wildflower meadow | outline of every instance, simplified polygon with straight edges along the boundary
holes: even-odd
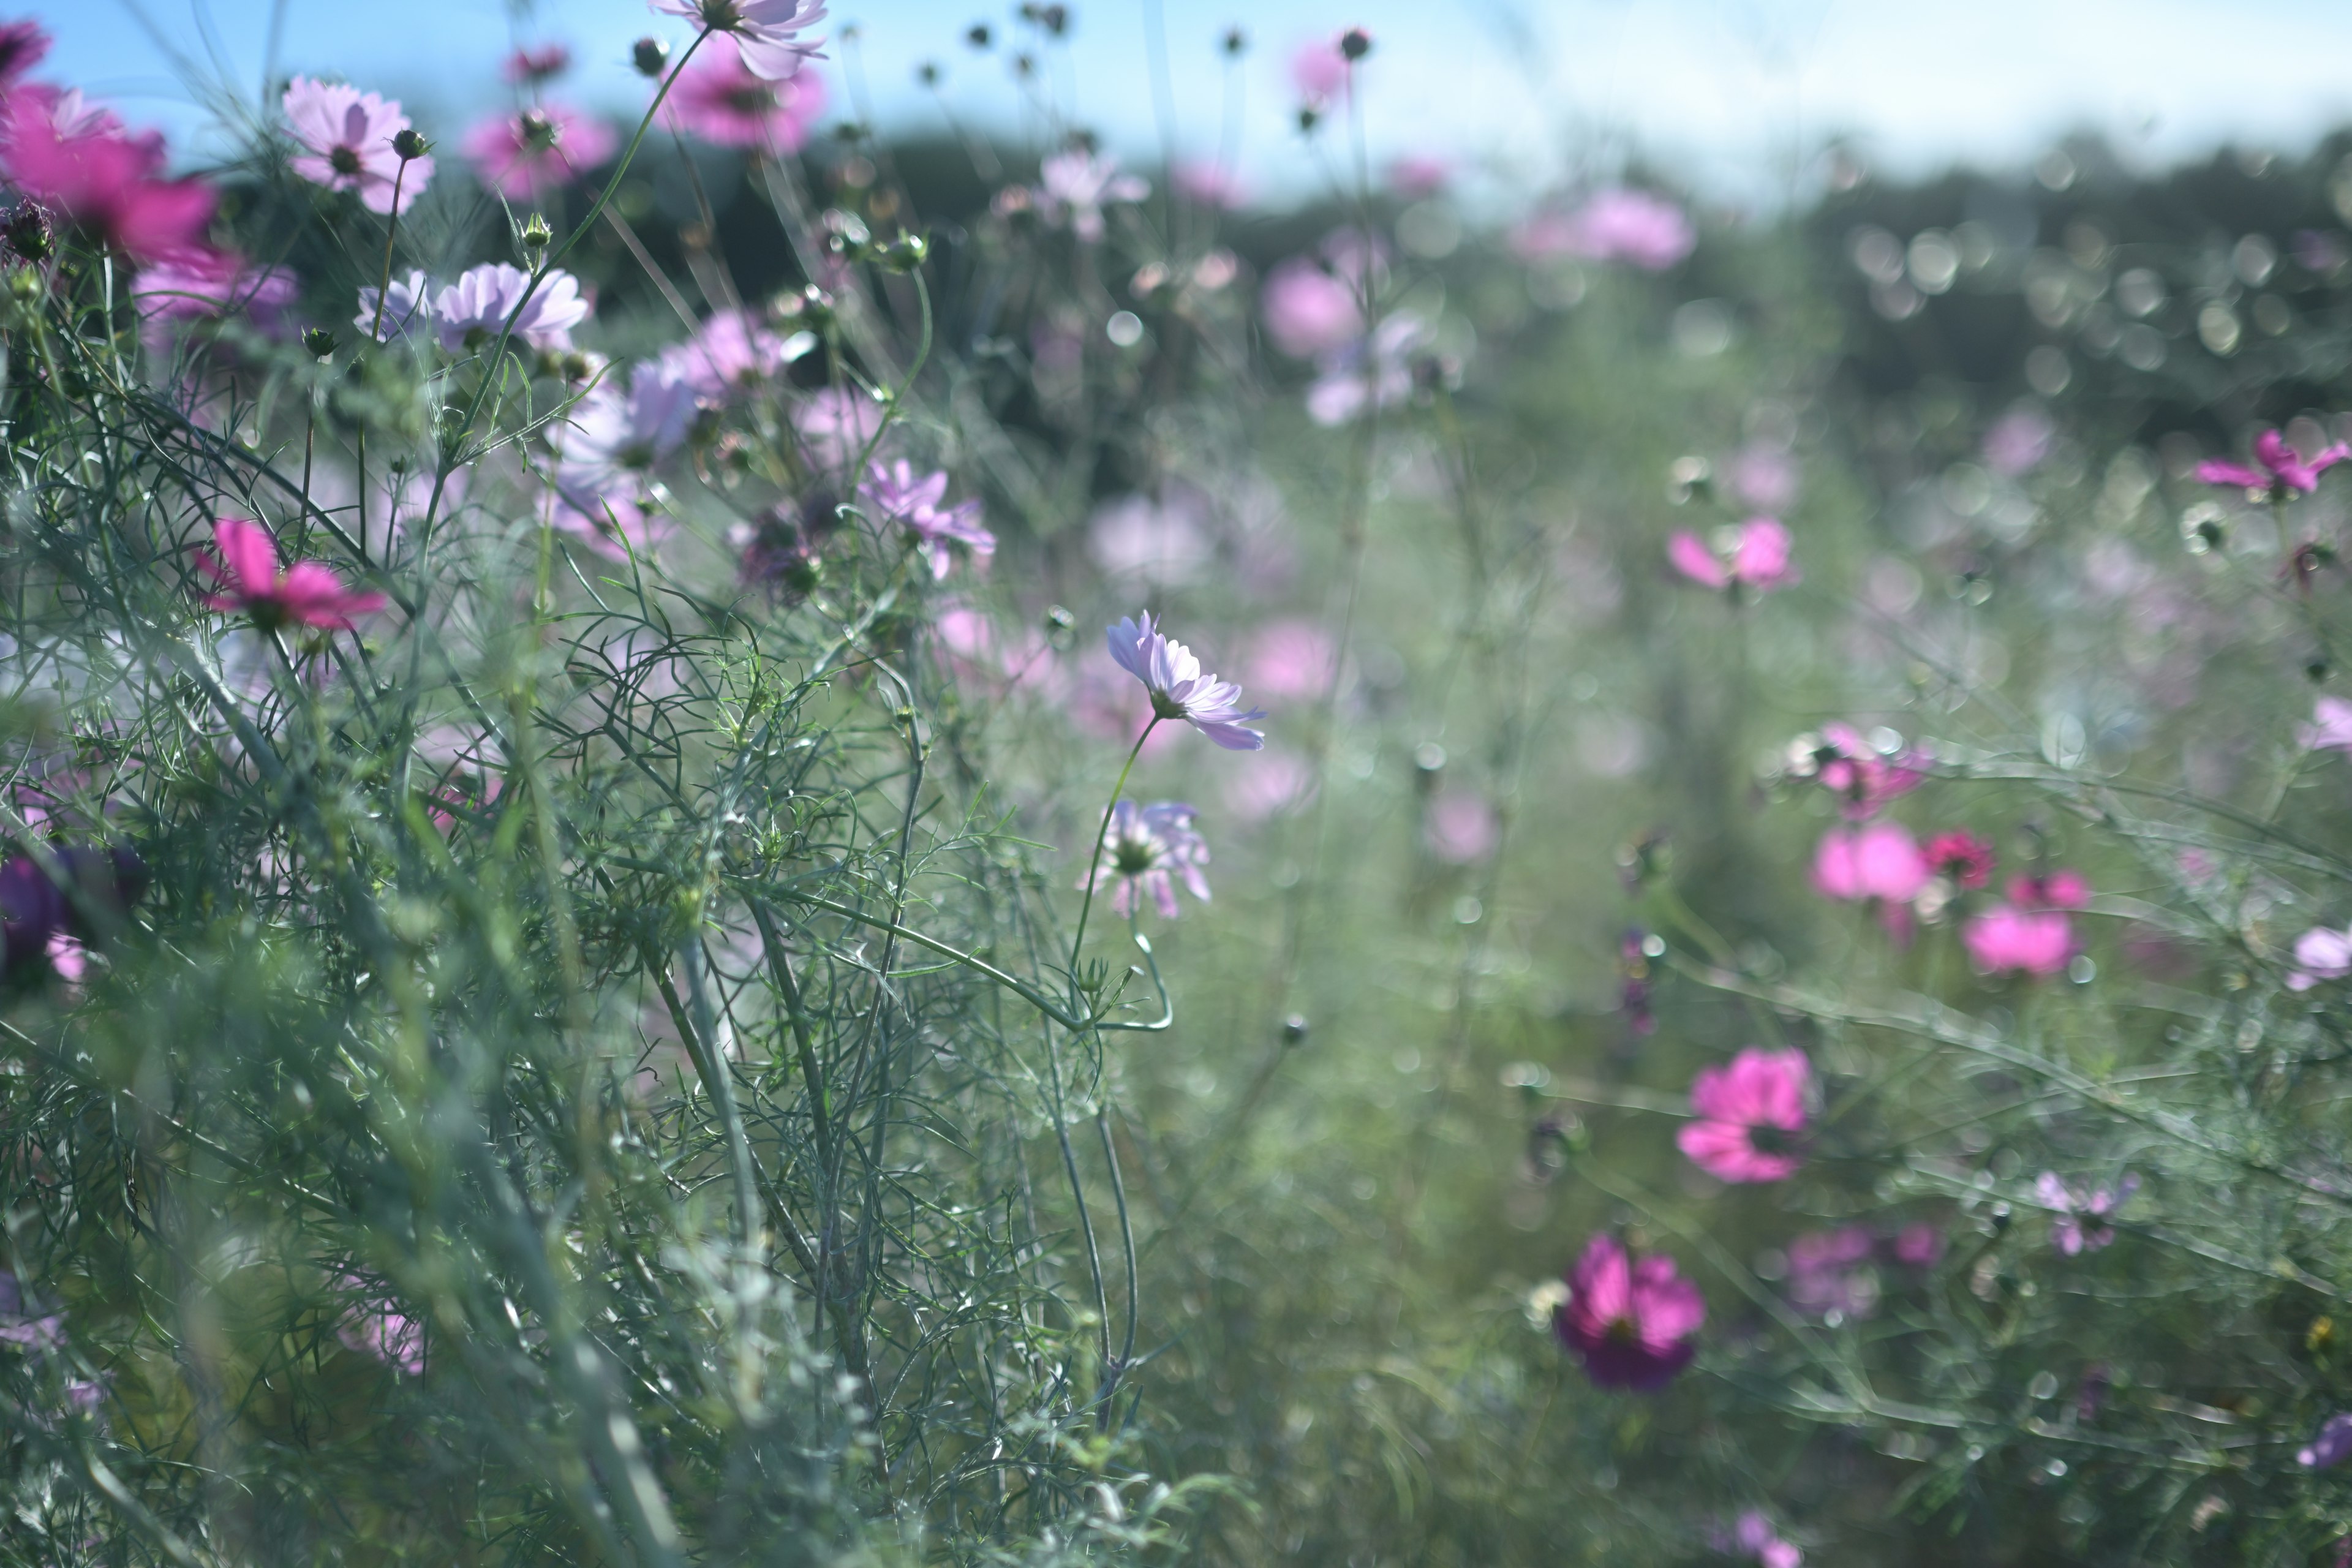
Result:
[[[590,35],[519,5],[498,107],[445,121],[345,58],[212,93],[203,149],[61,77],[38,22],[0,25],[0,1554],[14,1568],[290,1565],[2352,1563],[2352,138],[2149,171],[2079,137],[2016,169],[1897,180],[1832,139],[1801,150],[1786,200],[1737,210],[1605,140],[1537,186],[1435,153],[1382,156],[1384,39],[1342,15],[1302,43],[1171,5],[1153,37],[1284,103],[1287,184],[1220,138],[1237,109],[1171,98],[1160,156],[1114,146],[1079,114],[1076,8],[1024,4],[929,46],[1018,112],[892,128],[864,109],[857,53],[889,9],[797,0],[650,0],[635,32]],[[575,89],[588,59],[629,63],[629,100]]]

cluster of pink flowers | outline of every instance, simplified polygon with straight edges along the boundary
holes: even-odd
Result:
[[[1802,579],[1793,562],[1793,540],[1786,525],[1775,518],[1759,516],[1722,531],[1711,542],[1690,531],[1678,531],[1668,539],[1667,553],[1670,563],[1688,580],[1716,590],[1760,595],[1794,584]]]
[[[0,177],[49,216],[75,225],[93,244],[141,263],[159,262],[198,251],[218,200],[213,185],[198,178],[164,178],[167,151],[159,132],[131,133],[112,113],[85,105],[79,91],[20,79],[46,55],[49,39],[35,24],[10,23],[0,39]]]
[[[1612,186],[1596,192],[1573,208],[1546,210],[1526,220],[1512,237],[1513,248],[1524,260],[1539,261],[1567,258],[1624,262],[1644,270],[1662,271],[1680,262],[1696,248],[1696,232],[1681,207],[1649,192]]]
[[[1268,336],[1286,356],[1314,363],[1318,374],[1305,399],[1310,417],[1326,427],[1349,423],[1372,409],[1397,405],[1413,392],[1416,365],[1425,358],[1433,335],[1428,323],[1409,311],[1391,312],[1368,327],[1368,305],[1385,282],[1387,261],[1379,244],[1354,230],[1340,230],[1325,239],[1319,257],[1293,257],[1270,268],[1261,290],[1260,308]]]

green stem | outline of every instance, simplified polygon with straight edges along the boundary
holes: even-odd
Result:
[[[1161,718],[1156,710],[1128,756],[1107,805],[1090,858],[1082,910],[1072,946],[1069,971],[1074,989],[1078,984],[1078,962],[1097,888],[1101,880],[1099,873],[1102,852],[1108,828],[1132,768],[1143,746]]]

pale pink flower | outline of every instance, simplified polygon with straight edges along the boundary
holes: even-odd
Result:
[[[2036,1195],[2040,1202],[2055,1213],[2051,1230],[2053,1245],[2069,1257],[2101,1249],[2115,1240],[2114,1228],[2105,1223],[2109,1215],[2136,1192],[2139,1179],[2127,1173],[2114,1190],[2100,1186],[2084,1194],[2072,1189],[2053,1173],[2044,1171],[2036,1181]]]
[[[1181,195],[1195,205],[1212,210],[1234,210],[1247,205],[1248,194],[1237,174],[1220,163],[1190,160],[1177,162],[1171,173],[1171,185]]]
[[[2020,973],[2048,977],[2065,971],[2076,950],[2072,921],[2063,910],[2021,909],[1998,903],[1966,921],[1961,937],[1977,969],[1987,973]]]
[[[1321,109],[1339,98],[1347,88],[1351,77],[1350,66],[1339,45],[1342,35],[1336,34],[1304,43],[1294,51],[1289,61],[1289,77],[1297,99],[1303,106]]]
[[[795,77],[808,59],[821,58],[822,38],[801,39],[797,35],[826,17],[823,0],[648,0],[653,11],[683,18],[708,31],[731,36],[748,69],[765,79],[781,80]]]
[[[393,146],[394,137],[412,127],[399,102],[347,85],[299,77],[292,79],[281,101],[293,138],[306,150],[289,162],[295,174],[332,191],[357,191],[367,209],[384,215],[394,212],[396,186],[399,210],[404,212],[429,182],[436,164],[430,154],[404,162]]]
[[[402,1311],[390,1299],[370,1292],[370,1288],[357,1277],[346,1274],[335,1280],[338,1289],[359,1294],[346,1308],[337,1329],[338,1339],[349,1349],[370,1356],[396,1372],[408,1376],[422,1375],[425,1364],[424,1324]]]
[[[1231,771],[1223,790],[1226,810],[1233,818],[1246,824],[1260,823],[1308,803],[1317,792],[1314,770],[1298,757],[1268,750],[1249,768]]]
[[[1622,260],[1645,270],[1661,271],[1683,260],[1696,247],[1696,233],[1680,206],[1648,192],[1612,187],[1595,192],[1573,211],[1542,213],[1524,223],[1512,237],[1513,247],[1524,260],[1538,261],[1570,256],[1602,260]]]
[[[835,472],[860,459],[881,429],[884,417],[882,406],[870,396],[854,388],[828,386],[818,389],[792,411],[792,421],[814,468]]]
[[[1105,208],[1113,203],[1138,203],[1150,195],[1150,184],[1139,176],[1120,173],[1117,159],[1079,147],[1044,159],[1036,197],[1039,213],[1050,224],[1066,223],[1080,241],[1097,242],[1106,235]]]
[[[869,464],[869,476],[859,487],[859,495],[872,508],[876,521],[898,523],[910,533],[929,562],[934,578],[944,578],[954,564],[951,545],[961,545],[976,556],[989,557],[997,546],[993,534],[981,524],[981,502],[969,499],[951,507],[941,506],[950,477],[940,470],[918,480],[908,461],[901,458],[889,465],[877,461]]]
[[[197,549],[196,563],[221,590],[202,601],[211,608],[246,613],[266,629],[291,624],[327,629],[352,629],[353,616],[380,610],[388,603],[384,594],[346,590],[331,567],[315,561],[299,562],[281,573],[277,547],[268,531],[256,521],[232,517],[217,518],[214,549]]]
[[[362,286],[358,291],[358,312],[353,319],[353,326],[384,342],[406,335],[411,326],[430,323],[433,285],[422,269],[411,269],[404,278],[392,279],[388,289],[382,292],[374,286]]]
[[[1263,710],[1241,709],[1242,688],[1202,671],[1196,657],[1181,644],[1166,637],[1147,611],[1139,622],[1129,617],[1107,629],[1107,640],[1112,659],[1145,686],[1156,718],[1188,721],[1223,749],[1256,751],[1264,747],[1264,732],[1246,726],[1267,716]]]
[[[1426,153],[1407,153],[1395,158],[1387,166],[1386,178],[1391,189],[1402,198],[1410,201],[1423,200],[1437,195],[1452,181],[1453,165],[1442,157]]]
[[[1383,319],[1369,338],[1323,355],[1320,374],[1307,394],[1306,407],[1311,420],[1327,428],[1351,422],[1370,409],[1391,407],[1404,400],[1413,390],[1413,358],[1427,346],[1432,335],[1427,323],[1411,313],[1400,311]]]
[[[1500,838],[1500,821],[1493,808],[1481,795],[1467,790],[1455,789],[1443,792],[1431,801],[1424,814],[1422,839],[1433,857],[1450,865],[1465,865],[1481,861],[1492,855]]]
[[[1565,1277],[1570,1295],[1554,1313],[1554,1332],[1580,1361],[1589,1378],[1598,1386],[1653,1392],[1663,1387],[1694,1358],[1697,1333],[1705,1321],[1704,1300],[1696,1287],[1680,1277],[1671,1258],[1656,1255],[1635,1261],[1612,1237],[1596,1235]]]
[[[1792,535],[1783,523],[1770,517],[1755,517],[1729,530],[1720,531],[1713,545],[1688,531],[1677,531],[1669,540],[1667,552],[1670,563],[1687,578],[1703,585],[1720,590],[1743,590],[1760,595],[1785,587],[1802,580],[1792,560]]]
[[[590,308],[572,275],[560,268],[550,270],[533,291],[530,275],[509,264],[498,263],[473,267],[439,292],[435,304],[436,325],[442,347],[450,353],[474,352],[495,342],[511,321],[511,339],[541,351],[567,351],[572,346],[570,331],[587,319]]]
[[[1320,697],[1330,689],[1339,669],[1337,647],[1329,635],[1313,622],[1296,618],[1271,622],[1257,634],[1251,646],[1247,668],[1249,684],[1277,698],[1308,700]]]
[[[1769,1051],[1751,1047],[1741,1050],[1727,1067],[1705,1068],[1693,1083],[1690,1099],[1697,1119],[1680,1129],[1675,1142],[1684,1153],[1709,1173],[1729,1183],[1762,1183],[1784,1180],[1798,1170],[1797,1138],[1808,1122],[1806,1105],[1812,1080],[1806,1057],[1799,1050]]]
[[[2311,749],[2338,749],[2352,752],[2352,701],[2324,695],[2316,699],[2313,723],[2297,730],[2300,744]]]
[[[1276,265],[1267,275],[1261,289],[1260,308],[1269,335],[1278,349],[1293,358],[1313,359],[1357,341],[1362,335],[1364,319],[1357,285],[1306,257],[1295,257]]]
[[[1931,876],[1927,861],[1912,832],[1896,823],[1881,821],[1857,829],[1832,827],[1821,839],[1811,874],[1816,889],[1831,898],[1853,900],[1879,900],[1892,904],[1907,903],[1925,889]]]
[[[2307,990],[2321,981],[2341,979],[2352,974],[2352,931],[2315,927],[2300,936],[2294,946],[2294,966],[2286,978],[2287,987],[2297,992]]]
[[[661,360],[691,386],[703,403],[720,407],[770,383],[811,345],[813,340],[806,334],[787,337],[773,331],[741,310],[720,310],[706,320],[690,339],[663,351]]]
[[[694,389],[667,362],[656,360],[633,366],[625,390],[610,375],[576,402],[549,437],[559,457],[555,484],[574,505],[591,510],[591,500],[621,489],[642,490],[644,475],[682,446],[698,409]]]
[[[2004,478],[2016,478],[2039,466],[2051,452],[2057,431],[2047,415],[2037,408],[2022,407],[2006,414],[1986,431],[1981,448],[1989,469]]]
[[[1782,447],[1757,441],[1741,448],[1725,467],[1727,488],[1739,503],[1772,514],[1787,510],[1797,500],[1802,474],[1795,458]]]
[[[1174,883],[1179,876],[1198,901],[1210,901],[1211,892],[1202,869],[1211,858],[1206,841],[1192,826],[1197,814],[1190,805],[1165,801],[1141,807],[1123,798],[1114,805],[1098,861],[1091,875],[1082,875],[1076,885],[1082,890],[1105,879],[1112,880],[1112,910],[1124,918],[1147,893],[1164,918],[1176,919],[1180,911]]]
[[[513,201],[533,201],[602,165],[614,155],[618,144],[615,132],[600,119],[561,102],[548,101],[517,112],[493,116],[478,122],[464,135],[460,144],[483,184]]]
[[[826,98],[822,77],[812,72],[778,80],[751,71],[739,53],[706,48],[679,73],[664,102],[662,113],[668,123],[715,145],[740,147],[775,154],[797,153],[804,144],[811,128],[824,111]]]

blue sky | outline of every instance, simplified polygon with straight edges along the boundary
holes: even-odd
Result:
[[[1360,22],[1379,41],[1364,81],[1365,132],[1376,156],[1408,149],[1435,150],[1519,185],[1636,145],[1715,195],[1754,200],[1783,188],[1790,148],[1850,132],[1882,166],[1911,172],[1946,162],[2018,163],[2056,133],[2085,124],[2104,130],[2131,155],[2156,163],[2231,139],[2291,151],[2352,115],[2352,5],[2333,0],[1076,0],[1074,34],[1047,73],[1055,105],[1140,158],[1159,147],[1146,18],[1162,11],[1179,146],[1213,153],[1231,101],[1217,37],[1242,20],[1255,42],[1235,76],[1242,168],[1253,185],[1277,195],[1316,182],[1315,162],[1288,128],[1285,58],[1299,42]],[[29,6],[58,37],[48,71],[187,140],[203,117],[173,57],[256,96],[275,16],[279,14],[278,69],[341,73],[403,100],[426,128],[444,136],[500,97],[495,65],[514,35],[567,39],[583,61],[572,90],[615,108],[641,100],[623,58],[638,34],[683,28],[635,0],[405,0],[367,5],[347,0],[40,0]],[[969,121],[1015,130],[1024,117],[1003,49],[977,57],[961,43],[966,26],[988,19],[1002,37],[1015,30],[1003,0],[832,0],[830,84],[838,96],[856,88],[884,124],[940,126],[941,106],[913,81],[919,60],[941,63],[947,109]]]

